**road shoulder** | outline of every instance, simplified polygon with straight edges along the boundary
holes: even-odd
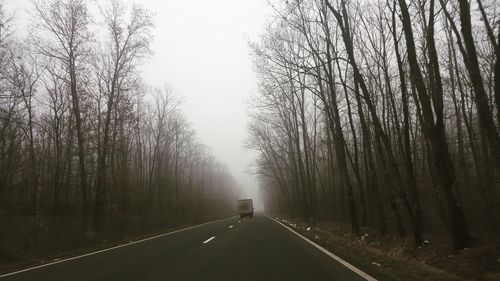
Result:
[[[317,249],[330,257],[337,262],[341,264],[363,278],[369,281],[376,281],[376,279],[353,265],[334,254],[320,245],[291,228],[293,225],[290,227],[286,225],[282,222],[272,217],[268,216],[266,216],[270,219],[274,221],[290,231],[295,234],[306,242],[313,246]]]
[[[272,218],[281,224],[303,236],[343,260],[370,276],[379,280],[420,280],[461,281],[469,280],[431,266],[407,260],[396,259],[369,249],[363,245],[362,241],[347,239],[341,235],[325,231],[316,227],[309,227],[307,224],[289,219],[277,218]]]

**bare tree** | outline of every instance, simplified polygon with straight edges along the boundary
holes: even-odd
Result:
[[[72,103],[72,110],[74,115],[78,148],[79,166],[80,190],[82,201],[82,210],[83,214],[84,228],[87,228],[87,218],[90,214],[89,205],[89,188],[87,182],[86,162],[85,151],[85,136],[81,110],[82,90],[80,72],[85,65],[85,61],[88,50],[88,44],[91,38],[88,30],[89,18],[87,7],[84,1],[80,0],[55,0],[48,2],[34,2],[34,6],[36,15],[35,25],[39,35],[34,37],[34,44],[41,55],[45,56],[59,62],[65,67],[66,71],[65,75],[61,78],[68,84]],[[43,37],[39,36],[44,33]]]
[[[357,212],[361,213],[361,224],[378,227],[382,235],[394,233],[406,235],[405,226],[411,225],[416,247],[421,246],[425,235],[442,222],[450,226],[451,239],[458,250],[470,244],[471,236],[465,217],[476,217],[473,225],[497,234],[493,226],[498,218],[491,211],[498,200],[498,193],[494,191],[499,173],[484,173],[496,169],[494,141],[495,124],[491,122],[495,106],[495,82],[485,84],[483,76],[494,79],[497,62],[496,26],[491,23],[499,17],[495,13],[495,5],[485,5],[479,0],[472,16],[469,6],[440,1],[441,7],[434,1],[420,1],[409,5],[404,1],[337,1],[311,0],[274,2],[275,17],[260,42],[252,44],[260,88],[252,105],[251,146],[261,152],[258,171],[262,176],[262,188],[269,197],[267,205],[277,212],[289,212],[295,217],[296,203],[312,195],[302,192],[301,174],[307,174],[302,143],[313,149],[314,175],[323,186],[310,191],[320,198],[315,219],[304,218],[311,222],[327,217],[325,213],[333,212],[331,218],[345,223],[345,210],[349,210],[352,229],[357,234]],[[319,114],[301,114],[301,99],[313,103]],[[486,18],[481,25],[472,26],[469,20],[475,16]],[[317,124],[314,130],[297,129],[295,124]],[[473,81],[474,77],[483,81],[483,95]],[[472,174],[468,162],[472,163],[476,171]],[[299,145],[295,144],[299,136],[302,140]],[[433,212],[441,215],[433,218]]]
[[[106,162],[110,148],[110,137],[111,123],[115,104],[123,97],[119,95],[126,95],[127,89],[127,84],[134,74],[135,69],[140,60],[150,52],[150,46],[151,37],[150,30],[153,26],[151,17],[148,11],[141,7],[136,5],[132,6],[130,10],[130,15],[126,18],[126,8],[123,3],[116,1],[111,1],[108,8],[101,8],[108,34],[102,57],[103,66],[97,66],[98,84],[98,89],[106,99],[106,103],[104,123],[102,130],[102,141],[99,141],[100,144],[97,167],[96,201],[94,216],[94,227],[96,231],[100,232],[102,228],[103,219],[106,200]]]

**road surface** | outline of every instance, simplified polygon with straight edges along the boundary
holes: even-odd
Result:
[[[299,280],[304,281],[327,280],[352,281],[367,280],[270,218],[262,215],[258,215],[251,218],[241,220],[236,217],[202,225],[144,241],[81,257],[1,277],[0,281],[22,280],[73,281],[89,280],[98,281],[118,280],[123,281],[170,280],[245,281],[256,280]]]

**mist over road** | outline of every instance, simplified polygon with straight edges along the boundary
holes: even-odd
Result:
[[[141,242],[30,270],[7,276],[0,277],[0,281],[21,280],[79,281],[84,280],[131,280],[268,280],[366,280],[360,276],[322,252],[270,218],[262,215],[249,219],[230,218],[154,238]]]

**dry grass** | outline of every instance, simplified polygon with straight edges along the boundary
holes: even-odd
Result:
[[[360,239],[352,235],[350,226],[326,221],[319,222],[307,232],[308,225],[303,221],[296,219],[289,219],[284,222],[309,238],[380,280],[485,280],[489,281],[500,280],[500,263],[496,262],[499,257],[494,245],[483,242],[476,242],[477,246],[456,253],[448,241],[439,237],[428,237],[424,246],[414,250],[412,239],[392,236],[379,237],[374,229],[362,228],[364,237]]]

